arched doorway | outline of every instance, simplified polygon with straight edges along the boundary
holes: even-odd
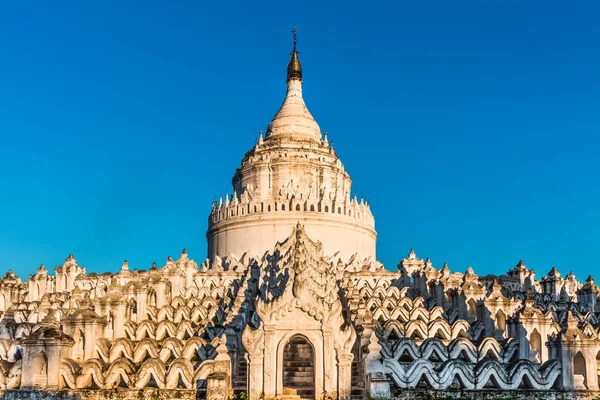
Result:
[[[47,386],[48,378],[48,370],[47,366],[48,362],[46,354],[42,351],[32,360],[33,384],[34,386],[43,388]]]
[[[537,361],[538,362],[543,362],[542,357],[542,341],[540,333],[535,329],[534,329],[530,337],[530,343],[532,351],[532,355]]]
[[[474,299],[470,299],[467,303],[467,321],[472,323],[473,322],[477,319],[476,316],[476,303]]]
[[[581,352],[578,352],[573,360],[574,381],[576,389],[587,390],[586,367],[586,361]]]
[[[506,325],[506,316],[502,310],[501,309],[497,311],[496,316],[496,322],[497,330],[503,331],[502,332],[502,336],[505,337]]]
[[[283,395],[295,396],[301,399],[314,399],[315,393],[314,351],[312,346],[308,340],[302,336],[293,336],[284,348],[283,361]]]
[[[75,344],[72,349],[72,358],[78,362],[82,363],[84,359],[85,345],[85,340],[84,333],[78,328],[73,336],[74,341],[75,339]]]

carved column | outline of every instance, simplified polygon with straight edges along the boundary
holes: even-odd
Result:
[[[232,380],[231,367],[231,360],[228,353],[228,349],[226,345],[227,341],[226,335],[224,334],[221,339],[220,343],[216,350],[217,351],[217,355],[213,361],[213,370],[207,377],[207,399],[216,400],[226,400],[230,399],[232,394],[231,385]]]
[[[354,355],[350,353],[351,354],[338,354],[338,399],[345,399],[350,398],[352,386],[352,362],[354,358]]]
[[[147,305],[148,301],[148,294],[146,289],[139,289],[135,291],[137,307],[137,322],[138,324],[148,318],[146,314]]]
[[[575,390],[574,372],[574,368],[573,361],[574,355],[571,350],[567,347],[560,347],[559,351],[561,363],[561,368],[562,388],[565,390]]]
[[[263,353],[260,354],[256,354],[252,356],[248,355],[247,360],[249,365],[248,378],[248,388],[249,400],[259,400],[263,392]]]
[[[185,280],[185,289],[186,291],[193,286],[193,283],[194,275],[198,270],[197,264],[196,264],[192,262],[188,262],[186,265],[185,270],[186,279]]]
[[[222,372],[216,372],[211,374],[207,378],[207,398],[214,400],[228,400],[230,391],[229,377],[226,373]]]
[[[156,309],[159,309],[165,305],[166,303],[167,282],[163,279],[159,280],[161,281],[156,282],[155,290],[156,292]]]
[[[597,353],[597,346],[595,346],[595,343],[587,342],[585,348],[582,353],[586,361],[586,379],[587,389],[595,391],[599,389],[598,384],[598,368],[596,359]]]
[[[233,360],[232,365],[232,380],[236,379],[239,375],[240,365],[239,361],[240,357],[241,346],[240,342],[240,338],[236,331],[231,327],[233,326],[228,326],[225,331],[225,334],[227,338],[227,345],[229,353],[230,358]]]
[[[327,393],[335,393],[337,390],[336,357],[334,348],[335,348],[331,330],[330,328],[327,329],[323,328],[323,357],[324,365],[323,384],[322,386]]]
[[[264,331],[264,357],[263,361],[264,365],[264,381],[263,383],[264,395],[267,399],[270,396],[275,396],[277,388],[276,376],[277,360],[277,341],[275,327],[271,326],[265,326]]]
[[[519,359],[530,359],[530,343],[527,337],[527,333],[525,329],[519,321],[517,327],[518,331],[519,349]]]
[[[126,319],[126,309],[127,305],[124,300],[119,300],[115,305],[114,312],[113,318],[114,316],[114,339],[125,337],[125,332],[124,328]]]
[[[367,377],[367,393],[372,398],[391,398],[391,393],[390,382],[383,364],[383,358],[381,354],[381,346],[375,332],[372,332],[370,338],[370,342],[368,346],[369,352],[365,358],[365,370]]]

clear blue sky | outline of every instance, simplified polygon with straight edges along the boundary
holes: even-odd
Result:
[[[185,248],[196,261],[205,259],[207,218],[213,199],[231,189],[231,178],[242,157],[279,108],[285,92],[285,68],[292,45],[290,29],[297,23],[306,102],[323,130],[328,132],[354,181],[354,191],[369,198],[376,220],[379,259],[392,270],[413,246],[419,257],[430,256],[437,269],[446,261],[452,270],[463,271],[471,264],[479,274],[505,272],[522,259],[542,276],[554,265],[565,274],[572,269],[581,280],[599,269],[600,211],[599,157],[600,141],[600,2],[582,2],[505,0],[491,1],[329,2],[139,1],[20,1],[4,1],[0,6],[0,273],[11,268],[24,278],[42,263],[51,269],[71,253],[90,271],[117,271],[125,258],[132,268],[146,269]]]

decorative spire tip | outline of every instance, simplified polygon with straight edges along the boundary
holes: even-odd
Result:
[[[302,82],[302,67],[298,56],[297,45],[297,34],[296,25],[294,25],[294,29],[292,30],[294,41],[293,45],[293,49],[287,69],[287,83],[291,80],[298,80]]]
[[[293,41],[294,47],[293,45],[293,50],[296,51],[297,39],[297,32],[296,25],[294,25],[294,27],[292,31],[293,35]]]

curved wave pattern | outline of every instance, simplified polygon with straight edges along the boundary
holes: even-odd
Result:
[[[448,359],[441,363],[435,363],[427,359],[417,359],[410,363],[401,363],[391,358],[384,358],[384,365],[399,388],[414,388],[424,381],[432,388],[438,390],[443,390],[456,387],[469,390],[488,388],[494,388],[504,390],[514,390],[518,388],[525,388],[537,390],[545,390],[552,389],[560,375],[560,363],[555,360],[549,361],[542,365],[535,364],[527,360],[522,360],[509,364],[503,364],[496,360],[490,359],[485,359],[476,363],[466,361],[462,359]]]
[[[81,361],[69,358],[63,359],[60,366],[61,387],[76,389],[92,388],[107,389],[119,387],[134,388],[155,387],[161,389],[195,389],[199,380],[205,379],[218,354],[217,348],[224,331],[224,326],[240,314],[244,297],[237,294],[247,289],[247,282],[237,273],[223,273],[217,265],[216,270],[197,274],[191,286],[171,297],[165,297],[167,303],[159,307],[150,302],[142,308],[142,313],[135,318],[125,317],[121,337],[113,338],[111,334],[95,340],[94,357]],[[39,322],[51,311],[58,322],[86,307],[80,297],[74,298],[69,292],[45,294],[43,301],[22,302],[12,307],[0,325],[0,390],[19,388],[21,383],[22,351],[20,341],[32,333]],[[81,289],[87,293],[95,293],[94,298],[113,297],[131,304],[135,299],[125,286],[122,292]],[[107,318],[111,309],[102,307],[95,310],[102,317]],[[110,278],[104,285],[105,289],[111,286]]]
[[[387,359],[402,362],[413,361],[422,359],[434,362],[443,362],[454,359],[460,359],[469,363],[477,363],[486,360],[493,360],[503,363],[508,363],[514,360],[518,357],[518,341],[513,339],[508,340],[503,346],[494,338],[485,338],[478,347],[472,342],[465,338],[455,338],[447,344],[437,338],[430,338],[425,340],[419,345],[413,339],[404,337],[397,340],[391,344],[385,341],[381,341],[382,349],[382,353]]]
[[[398,388],[405,389],[424,385],[433,389],[444,390],[451,388],[460,388],[470,390],[488,388],[507,390],[526,388],[537,390],[547,390],[556,387],[561,373],[560,360],[554,360],[541,364],[519,358],[519,340],[515,338],[498,339],[488,334],[485,321],[475,318],[472,323],[460,318],[459,308],[453,305],[442,307],[406,287],[400,289],[389,282],[384,286],[381,278],[375,287],[369,279],[353,281],[349,286],[349,297],[355,301],[350,303],[351,310],[365,320],[373,321],[385,373],[389,374]],[[563,318],[562,312],[552,311],[555,322]],[[580,321],[596,322],[595,316],[589,314]]]
[[[184,357],[172,358],[166,361],[160,358],[149,358],[143,361],[136,360],[134,361],[129,358],[122,357],[108,363],[101,359],[93,359],[87,360],[81,364],[71,359],[63,360],[60,371],[60,375],[64,381],[64,386],[73,389],[93,388],[108,389],[119,387],[134,388],[155,387],[161,389],[172,389],[176,388],[191,389],[196,388],[196,383],[201,377],[201,372],[203,364],[212,362],[212,360],[197,362]]]

